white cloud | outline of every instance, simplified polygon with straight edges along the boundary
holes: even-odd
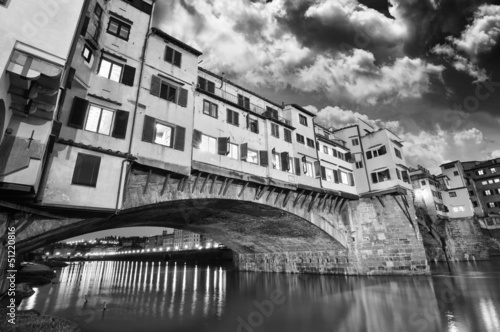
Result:
[[[455,144],[459,146],[463,146],[467,144],[467,143],[480,144],[482,143],[484,139],[483,134],[481,131],[475,128],[471,128],[471,129],[455,133],[453,137]]]
[[[500,150],[495,150],[490,153],[492,154],[490,154],[488,159],[491,159],[500,158]]]

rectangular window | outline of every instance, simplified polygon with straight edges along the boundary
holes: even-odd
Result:
[[[459,172],[458,171],[454,171],[454,176],[459,176]]]
[[[203,113],[212,117],[217,118],[218,116],[218,105],[206,100],[204,100],[203,105]]]
[[[331,169],[325,168],[325,170],[326,180],[330,182],[334,182],[334,171]]]
[[[299,123],[307,127],[308,126],[307,121],[307,117],[303,116],[304,115],[299,114]]]
[[[464,206],[456,206],[452,207],[453,212],[464,212],[465,210]]]
[[[177,97],[177,87],[166,82],[162,82],[160,90],[160,98],[171,102],[175,102]]]
[[[102,8],[97,2],[94,9],[94,14],[98,19],[99,21],[102,17],[103,10]]]
[[[323,152],[328,155],[328,149],[329,151],[328,146],[324,145],[323,145]]]
[[[307,138],[307,144],[308,146],[313,148],[315,147],[314,140],[313,140],[309,138]]]
[[[340,183],[348,185],[350,184],[349,180],[349,176],[348,173],[341,171],[340,172]]]
[[[396,171],[397,177],[400,181],[401,179],[401,175],[400,170],[396,168]]]
[[[172,147],[173,143],[173,132],[174,128],[171,126],[164,124],[160,123],[156,123],[155,126],[155,130],[154,143],[169,147]]]
[[[217,154],[217,139],[213,137],[211,137],[203,134],[202,133],[201,138],[200,150],[214,154]]]
[[[310,162],[306,162],[304,166],[305,166],[305,175],[310,177],[314,178],[315,176],[313,168],[313,164]]]
[[[82,53],[82,57],[84,58],[85,62],[90,63],[92,59],[92,55],[93,53],[89,46],[85,44],[84,45]]]
[[[444,169],[448,169],[455,168],[455,165],[453,164],[448,164],[450,165],[446,165],[445,164]]]
[[[452,197],[457,197],[457,196],[456,192],[449,192],[449,196]]]
[[[301,144],[305,144],[305,140],[304,136],[301,135],[297,133],[296,136],[297,142]]]
[[[248,97],[244,97],[243,95],[239,94],[238,95],[238,104],[239,106],[249,110],[250,108],[250,102]]]
[[[258,153],[258,152],[254,150],[248,149],[247,159],[247,163],[248,162],[255,164],[259,164]]]
[[[426,185],[426,181],[424,180],[422,180],[421,183],[424,187]]]
[[[84,130],[106,135],[110,135],[114,112],[103,108],[92,105],[89,109],[87,116],[86,122]]]
[[[279,126],[277,124],[271,123],[271,135],[277,138],[279,138]]]
[[[385,170],[385,171],[371,173],[372,181],[374,183],[388,181],[391,179],[389,170]]]
[[[493,202],[489,202],[488,205],[489,208],[494,208],[495,207],[495,203]]]
[[[485,180],[485,181],[480,182],[483,184],[481,185],[487,185],[488,183],[489,182]]]
[[[363,168],[363,163],[364,162],[360,161],[355,163],[356,167],[356,169],[360,169]]]
[[[332,152],[333,156],[337,158],[338,157],[338,153],[336,149],[332,149]]]
[[[475,195],[474,191],[470,190],[469,189],[469,194],[471,197],[475,196]]]
[[[198,79],[198,87],[202,90],[206,91],[210,93],[215,94],[215,83],[211,81],[199,76]]]
[[[291,130],[284,128],[284,138],[286,142],[292,143],[292,134]]]
[[[402,159],[401,151],[396,148],[394,148],[395,152],[395,155],[400,159]]]
[[[227,109],[227,123],[231,124],[235,126],[239,126],[239,113],[231,110]]]
[[[118,20],[113,17],[110,17],[109,23],[107,31],[108,33],[124,40],[128,40],[129,38],[130,31],[131,27],[130,25]]]
[[[101,158],[96,156],[78,153],[72,180],[72,184],[84,185],[85,186],[96,187],[100,164]]]
[[[369,151],[367,152],[366,153],[367,159],[372,159],[373,157],[372,153],[373,152]]]
[[[492,195],[492,191],[491,190],[487,190],[483,192],[484,196],[488,196]]]
[[[166,46],[164,60],[169,63],[173,64],[174,66],[181,67],[182,57],[182,53],[179,52],[168,46]]]
[[[498,172],[497,171],[496,168],[490,168],[490,172],[493,174]]]
[[[249,122],[249,127],[251,132],[255,133],[259,133],[258,119],[250,119]]]
[[[107,78],[116,82],[120,82],[123,70],[123,65],[113,62],[108,59],[102,57],[98,73],[99,75]]]
[[[275,152],[273,152],[272,155],[272,162],[273,168],[277,170],[281,170],[282,168],[281,169],[280,157],[281,157],[279,153]]]
[[[352,145],[354,146],[358,146],[359,144],[359,139],[357,138],[353,139],[352,140]]]
[[[229,143],[229,152],[228,157],[233,159],[238,160],[239,158],[239,147],[238,145],[233,143]]]
[[[479,175],[484,175],[485,174],[484,170],[478,170],[477,173]]]

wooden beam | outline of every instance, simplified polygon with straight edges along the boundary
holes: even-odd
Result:
[[[289,190],[284,199],[283,204],[283,205],[281,206],[286,207],[287,203],[288,203],[289,199],[291,196],[292,190]]]
[[[145,195],[147,191],[149,183],[149,182],[152,172],[151,168],[148,173],[145,186],[143,190],[143,195]]]
[[[207,182],[208,182],[208,181],[210,177],[212,175],[207,173],[207,175],[204,181],[203,182],[202,186],[200,190],[200,194],[201,193],[203,192]]]
[[[30,225],[32,224],[35,219],[36,218],[30,218],[30,215],[25,215],[23,220],[21,220],[14,225],[17,235],[18,234],[20,233]]]
[[[338,196],[336,197],[332,197],[330,203],[329,209],[329,213],[332,213],[332,209],[334,205],[335,202],[335,205],[339,197]]]
[[[255,193],[254,200],[257,200],[259,194],[262,187],[260,184],[256,189]]]
[[[385,205],[380,197],[381,196],[375,196],[378,200],[382,206],[383,207],[385,208]]]
[[[409,205],[406,195],[399,194],[401,195],[399,196],[401,196],[404,203],[407,208],[408,209],[409,209]]]
[[[272,187],[268,194],[266,199],[266,203],[268,202],[271,196],[275,190],[275,187]]]
[[[63,217],[50,213],[30,207],[12,203],[4,201],[0,201],[0,206],[6,207],[11,209],[20,211],[37,215],[43,216],[54,219],[64,219]]]
[[[226,185],[228,178],[225,178],[223,183],[219,190],[218,195],[220,196],[222,193]]]
[[[211,184],[210,190],[209,193],[212,194],[213,194],[213,192],[214,186],[218,178],[218,177],[216,174]]]
[[[267,185],[265,185],[259,193],[257,197],[257,200],[259,200],[267,190],[270,187]]]
[[[343,207],[347,201],[347,199],[344,199],[340,205],[339,209],[339,213],[341,213]]]
[[[247,187],[249,183],[250,182],[246,181],[243,186],[238,196],[239,197],[241,197],[244,193],[244,192]]]
[[[179,181],[177,189],[177,191],[180,191],[184,181],[185,177],[182,177]]]
[[[323,203],[322,211],[323,213],[326,207],[327,200],[332,196],[330,195],[326,195]]]
[[[170,179],[170,173],[167,173],[166,177],[165,178],[161,193],[162,197],[163,196],[167,187],[168,183]]]
[[[228,190],[232,184],[234,180],[235,179],[230,178],[228,182],[224,189],[223,194],[223,196],[225,196]]]
[[[201,176],[201,172],[198,172],[198,173],[195,180],[193,185],[192,188],[192,193],[194,193],[196,186],[200,176]]]
[[[189,180],[189,176],[186,176],[184,179],[183,186],[182,184],[181,192],[184,192],[186,186]]]
[[[409,221],[413,228],[415,228],[415,225],[413,224],[413,220],[411,220],[411,216],[408,214],[407,213],[403,207],[403,206],[396,197],[396,195],[392,195],[393,199],[395,200],[398,205]]]
[[[319,194],[317,191],[316,194],[311,201],[308,207],[308,212],[310,212],[313,206],[315,201]]]
[[[337,209],[337,207],[339,204],[340,203],[345,199],[341,197],[338,197],[340,198],[336,201],[334,209],[334,213]]]
[[[301,205],[301,209],[303,208],[306,201],[311,195],[312,197],[312,192],[310,192],[309,195],[306,196],[303,201]]]
[[[303,193],[306,191],[304,190],[303,190],[299,193],[298,193],[294,201],[293,205],[294,209],[296,205],[297,204],[299,199]]]
[[[284,189],[282,189],[277,195],[276,199],[275,200],[274,205],[276,205],[278,201],[281,194],[283,193]]]

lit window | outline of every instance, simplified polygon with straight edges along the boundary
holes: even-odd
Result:
[[[326,180],[330,182],[334,182],[334,177],[333,170],[331,169],[326,168],[325,170],[326,176]]]
[[[306,162],[305,164],[306,172],[305,172],[307,176],[311,177],[315,177],[314,171],[313,170],[313,166],[311,162]]]
[[[464,212],[465,210],[464,206],[454,206],[453,208],[453,212]]]
[[[493,174],[498,172],[497,171],[496,168],[490,168],[490,172]]]
[[[477,173],[479,175],[484,175],[484,173],[485,175],[484,170],[478,170]]]
[[[257,164],[259,163],[258,158],[258,152],[253,150],[248,149],[247,156],[247,162],[254,163],[252,164]]]
[[[273,167],[273,168],[277,170],[281,170],[280,155],[279,153],[273,152],[272,155],[273,161],[272,159]]]
[[[349,182],[349,178],[348,173],[340,171],[340,181],[341,183],[349,185],[350,184]]]
[[[238,160],[239,158],[239,147],[238,145],[233,143],[229,143],[229,152],[228,157],[233,159]]]
[[[200,145],[200,150],[214,154],[218,153],[217,152],[217,139],[209,136],[203,135],[202,136],[202,137]]]
[[[84,57],[85,62],[90,63],[90,62],[92,59],[92,50],[85,44],[83,48],[82,55],[83,59]]]
[[[118,82],[120,82],[121,76],[123,70],[123,66],[117,63],[112,62],[108,59],[102,58],[98,74],[111,80]]]
[[[271,135],[277,138],[279,138],[279,126],[277,124],[271,123]]]
[[[114,112],[106,109],[94,106],[90,106],[87,116],[86,123],[84,129],[88,131],[95,132],[100,134],[109,135],[111,130],[112,123]]]
[[[484,196],[488,196],[492,195],[492,191],[491,190],[487,190],[485,191],[484,192]]]
[[[172,145],[173,137],[172,132],[173,134],[173,128],[169,126],[160,123],[156,123],[155,128],[155,136],[154,143],[155,143],[169,147],[173,146]]]

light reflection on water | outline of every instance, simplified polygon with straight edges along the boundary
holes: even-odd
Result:
[[[93,262],[71,265],[58,272],[57,282],[38,288],[33,296],[23,301],[19,309],[35,309],[43,313],[66,318],[77,322],[84,331],[237,331],[241,332],[264,331],[403,331],[500,332],[500,260],[486,262],[453,264],[453,274],[449,273],[445,265],[434,266],[432,277],[355,277],[236,272],[213,266],[192,266],[143,262]]]

